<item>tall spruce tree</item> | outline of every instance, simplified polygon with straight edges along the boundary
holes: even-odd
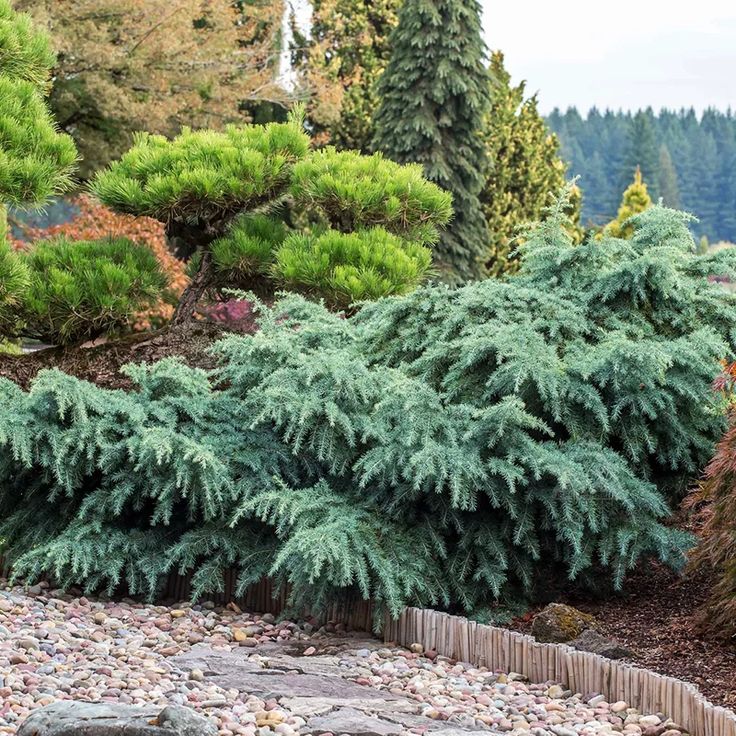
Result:
[[[512,87],[510,75],[504,66],[503,54],[497,51],[492,54],[490,68],[491,103],[482,132],[488,159],[488,170],[480,198],[490,235],[487,265],[489,272],[496,276],[516,271],[519,263],[518,256],[514,253],[514,240],[521,226],[540,219],[545,208],[549,205],[551,196],[563,187],[566,166],[559,156],[559,144],[556,136],[550,133],[544,120],[538,112],[536,96],[524,100],[525,82]]]
[[[0,248],[6,239],[7,223],[6,205],[29,206],[41,204],[51,195],[67,188],[78,155],[71,139],[58,133],[44,99],[54,59],[48,38],[34,27],[29,16],[15,12],[8,0],[0,0]]]
[[[681,208],[681,203],[677,173],[675,169],[669,149],[666,144],[662,144],[659,153],[658,186],[658,192],[665,205],[672,208],[677,209]]]
[[[621,175],[622,186],[629,181],[636,170],[640,169],[644,179],[650,183],[652,197],[656,199],[659,195],[656,188],[659,170],[659,154],[653,120],[653,112],[648,108],[646,111],[639,110],[633,118],[629,132],[629,139],[624,161],[624,169]]]
[[[476,0],[406,0],[399,13],[398,25],[392,36],[393,51],[388,67],[378,83],[380,102],[374,119],[375,129],[374,147],[400,163],[417,162],[423,165],[426,176],[453,194],[455,217],[435,249],[435,261],[443,280],[455,284],[482,277],[488,244],[488,232],[479,197],[484,182],[485,162],[484,143],[479,135],[489,103],[488,74],[484,64],[486,49],[481,37],[480,6]]]

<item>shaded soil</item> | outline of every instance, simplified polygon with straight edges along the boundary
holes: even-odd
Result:
[[[120,373],[120,368],[128,363],[152,363],[170,356],[177,356],[190,366],[208,369],[215,367],[215,360],[207,351],[215,341],[226,333],[238,332],[247,333],[254,331],[252,322],[222,324],[205,321],[196,321],[179,327],[168,327],[157,332],[137,334],[105,343],[81,347],[51,348],[20,356],[0,355],[0,376],[10,379],[27,389],[39,371],[48,368],[58,368],[66,373],[92,382],[107,388],[131,388],[131,381]]]
[[[695,684],[712,703],[732,708],[736,707],[736,642],[721,642],[703,637],[697,626],[696,611],[706,600],[710,591],[710,581],[701,577],[683,577],[657,562],[644,563],[628,578],[623,593],[616,597],[592,602],[574,594],[560,600],[595,616],[601,625],[601,632],[629,647],[638,654],[632,663]],[[514,621],[509,627],[530,634],[532,616],[528,615]]]

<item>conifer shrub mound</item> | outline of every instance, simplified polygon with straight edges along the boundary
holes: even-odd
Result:
[[[71,241],[60,239],[36,243],[23,257],[30,274],[29,287],[19,312],[23,334],[51,342],[72,343],[129,327],[138,312],[154,304],[169,281],[154,253],[147,247],[121,237],[99,241]]]
[[[153,596],[168,571],[192,572],[196,596],[222,588],[224,569],[236,568],[241,589],[267,575],[291,589],[291,603],[319,608],[348,591],[357,591],[395,614],[403,604],[440,605],[477,614],[484,605],[536,595],[549,584],[574,579],[583,585],[617,584],[642,555],[653,555],[673,566],[681,565],[692,538],[662,523],[684,480],[704,462],[724,425],[722,407],[709,388],[721,359],[733,353],[736,298],[706,279],[707,273],[736,274],[735,257],[726,252],[697,258],[684,216],[657,206],[636,218],[632,240],[603,239],[573,246],[561,206],[527,237],[519,274],[504,281],[487,281],[455,290],[433,287],[366,305],[349,320],[301,297],[288,296],[261,313],[258,333],[226,338],[215,346],[220,368],[210,373],[170,360],[125,369],[138,388],[129,392],[106,390],[52,370],[41,373],[28,393],[6,380],[0,384],[0,531],[16,573],[34,578],[47,572],[63,583],[113,589],[124,581],[132,592]]]
[[[148,247],[123,238],[94,241],[75,241],[59,238],[37,243],[27,251],[13,252],[7,248],[0,252],[0,328],[5,336],[31,338],[54,344],[71,344],[129,327],[138,312],[156,302],[169,281],[154,254]]]

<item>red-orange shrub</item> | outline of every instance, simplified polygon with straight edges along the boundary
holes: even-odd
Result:
[[[73,201],[80,211],[73,219],[66,223],[42,229],[30,229],[26,231],[26,238],[30,241],[63,236],[75,240],[94,240],[112,237],[126,237],[134,241],[148,245],[154,253],[170,280],[170,285],[164,298],[152,308],[139,315],[133,327],[135,330],[142,331],[159,325],[169,320],[173,313],[175,304],[189,280],[184,272],[185,264],[174,257],[168,249],[163,225],[158,221],[144,217],[134,217],[116,213],[85,195],[80,195]],[[16,241],[17,247],[26,247],[27,243]]]
[[[704,479],[685,501],[685,508],[694,512],[694,518],[699,527],[700,543],[690,556],[690,573],[696,575],[708,574],[714,576],[714,583],[709,600],[701,611],[701,621],[703,628],[719,638],[733,639],[736,635],[736,408],[733,404],[736,381],[736,364],[729,364],[714,384],[715,389],[722,392],[725,400],[731,404],[729,427],[717,447],[713,458],[705,470]]]

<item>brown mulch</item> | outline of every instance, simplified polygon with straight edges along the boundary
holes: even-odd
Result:
[[[229,332],[253,332],[253,323],[223,325],[218,323],[205,321],[195,321],[190,324],[179,328],[165,328],[157,332],[136,334],[102,344],[87,347],[51,348],[20,356],[0,354],[0,376],[10,379],[27,389],[39,371],[46,368],[57,368],[68,374],[90,381],[107,388],[131,388],[131,383],[127,377],[120,374],[120,368],[127,363],[152,363],[166,357],[177,356],[190,366],[208,369],[215,367],[216,360],[209,353],[209,348],[222,335]]]
[[[736,707],[736,642],[722,642],[704,637],[698,629],[695,611],[708,599],[711,585],[707,579],[697,576],[683,577],[659,563],[647,562],[630,575],[620,596],[592,602],[573,595],[560,600],[595,616],[601,626],[601,633],[617,640],[637,653],[633,664],[695,684],[712,703],[732,708]],[[509,627],[529,634],[531,626],[531,615],[514,621]]]

